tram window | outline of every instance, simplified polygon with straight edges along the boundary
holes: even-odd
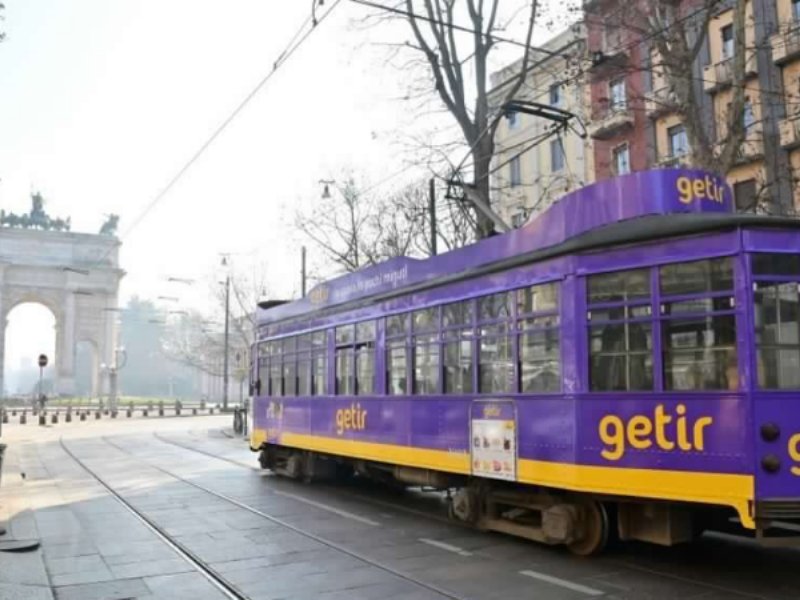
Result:
[[[413,332],[422,332],[435,331],[439,329],[438,318],[439,311],[438,307],[416,310],[412,315]]]
[[[386,318],[386,337],[403,336],[409,331],[409,323],[410,321],[408,312],[403,314],[393,315]]]
[[[258,395],[269,395],[269,357],[264,356],[259,358],[258,380],[260,383],[260,392]]]
[[[540,313],[557,311],[558,307],[558,292],[559,288],[557,283],[545,283],[517,290],[517,314],[523,314]]]
[[[557,327],[550,327],[542,329],[533,329],[519,334],[519,366],[520,392],[526,393],[539,392],[556,392],[561,390],[560,359],[560,346],[559,331]],[[530,326],[540,325],[542,321],[530,320]]]
[[[321,330],[323,331],[318,331],[311,334],[311,342],[313,348],[324,348],[326,345],[326,330]]]
[[[800,389],[800,301],[797,283],[758,282],[754,296],[756,343],[757,347],[758,381],[759,387],[766,389]]]
[[[294,356],[284,356],[283,363],[283,396],[293,396],[297,395],[297,364]]]
[[[374,341],[376,336],[376,330],[375,321],[364,321],[366,322],[361,322],[356,325],[356,342],[367,342]]]
[[[660,278],[660,287],[662,295],[684,295],[733,290],[733,265],[730,257],[713,259],[671,264],[661,267],[659,272]]]
[[[511,295],[508,291],[500,293],[482,297],[478,299],[478,317],[480,322],[501,320],[510,318],[511,314]]]
[[[297,347],[296,338],[297,337],[291,336],[283,339],[282,352],[283,354],[295,352]]]
[[[283,395],[282,388],[282,368],[280,360],[281,359],[273,357],[270,366],[270,376],[269,380],[270,384],[270,396],[279,397]]]
[[[621,323],[610,323],[590,327],[590,390],[595,391],[624,391],[653,390],[652,325],[648,322],[623,322]]]
[[[311,395],[318,396],[325,395],[327,386],[327,355],[323,352],[314,352],[312,355],[312,368]]]
[[[738,375],[736,341],[735,316],[731,315],[709,315],[692,318],[679,318],[666,320],[662,324],[662,336],[664,375],[664,386],[666,390],[734,390],[738,388]]]
[[[298,358],[297,367],[297,396],[306,396],[310,395],[311,383],[311,364],[310,355],[306,353]]]
[[[594,275],[588,277],[588,300],[589,304],[624,302],[639,300],[646,300],[650,298],[650,270],[646,268]]]
[[[337,346],[339,346],[353,343],[355,336],[355,328],[353,324],[336,327],[335,332],[335,341]]]
[[[514,379],[514,370],[511,340],[509,336],[500,336],[491,338],[481,338],[479,356],[479,393],[509,393],[513,391]]]
[[[336,350],[336,395],[354,395],[355,390],[354,371],[354,351],[352,347],[344,347]]]
[[[387,391],[389,395],[407,395],[408,351],[405,338],[387,343],[386,358],[387,380]]]
[[[438,336],[432,335],[430,336],[416,336],[413,345],[413,376],[412,389],[414,395],[426,395],[438,393],[439,373],[439,351]]]
[[[362,395],[372,394],[374,390],[375,368],[375,346],[371,343],[358,345],[355,351],[356,371],[355,394]]]
[[[471,339],[461,339],[454,341],[448,341],[443,344],[444,360],[444,394],[467,394],[473,392],[473,343]]]
[[[442,323],[444,328],[471,326],[474,320],[473,315],[474,315],[473,304],[471,300],[453,303],[443,306],[442,313]]]
[[[800,255],[794,254],[770,253],[757,253],[752,255],[752,270],[754,275],[761,275],[784,276],[794,277],[800,275]]]
[[[311,345],[311,334],[304,334],[297,337],[297,350],[300,351],[309,349]]]

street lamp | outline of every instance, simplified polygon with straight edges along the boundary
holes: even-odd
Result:
[[[221,266],[225,269],[226,273],[225,282],[225,308],[224,331],[224,353],[223,376],[223,411],[227,411],[228,407],[229,365],[229,322],[230,282],[230,272],[228,268],[228,264],[227,255],[222,255]]]
[[[321,196],[323,199],[327,199],[331,198],[330,185],[335,184],[335,180],[326,180],[322,179],[318,182],[323,185],[323,191]]]

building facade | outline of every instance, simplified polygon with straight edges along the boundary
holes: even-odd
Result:
[[[587,0],[584,4],[584,25],[559,35],[543,48],[581,58],[581,68],[577,76],[552,57],[533,64],[521,97],[547,103],[552,88],[561,86],[564,106],[585,120],[589,140],[585,142],[573,132],[564,137],[564,162],[571,167],[564,170],[547,141],[514,159],[520,144],[541,134],[549,123],[524,115],[511,116],[498,128],[494,201],[503,217],[517,225],[567,191],[586,183],[635,171],[686,164],[689,146],[684,122],[675,107],[674,94],[660,66],[661,61],[647,25],[636,26],[634,4],[623,0]],[[707,27],[696,61],[685,68],[710,139],[720,145],[727,139],[731,117],[729,113],[735,85],[743,85],[745,94],[744,120],[745,138],[727,175],[741,210],[764,210],[794,214],[800,211],[800,0],[747,0],[745,24],[745,81],[741,84],[734,83],[734,0],[721,3],[705,25],[698,0],[683,0],[681,7],[690,31],[700,23]],[[502,82],[520,69],[520,60],[492,77],[495,94]],[[652,3],[641,0],[642,12],[653,11]]]
[[[554,125],[552,121],[520,113],[508,113],[499,126],[495,137],[496,149],[493,164],[493,203],[501,217],[517,228],[533,215],[543,210],[559,197],[590,182],[591,167],[588,163],[587,141],[578,134],[581,125],[576,121],[574,129],[551,136]],[[584,120],[585,90],[582,76],[573,73],[585,58],[585,33],[582,26],[575,26],[552,39],[541,48],[542,52],[532,55],[524,83],[516,98],[570,111]],[[519,74],[523,62],[519,60],[491,76],[490,102],[497,110],[505,95],[505,89]]]

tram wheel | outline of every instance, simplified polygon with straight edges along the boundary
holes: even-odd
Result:
[[[570,552],[578,556],[590,556],[602,552],[609,540],[610,522],[606,507],[600,502],[593,500],[584,500],[578,503],[581,512],[582,524],[581,530],[583,534],[581,538],[567,545]]]

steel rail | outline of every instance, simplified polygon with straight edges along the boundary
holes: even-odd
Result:
[[[151,463],[147,462],[147,466],[176,480],[236,506],[295,533],[387,573],[410,584],[451,600],[466,600],[466,598],[457,594],[430,583],[426,583],[407,574],[332,541],[300,528],[227,495],[211,489]],[[104,442],[131,457],[135,457],[135,455],[107,438],[103,437]],[[243,463],[235,463],[243,467]]]
[[[250,597],[243,593],[237,586],[226,579],[207,563],[201,559],[184,545],[171,536],[160,526],[133,505],[111,486],[82,460],[75,455],[64,442],[63,437],[59,437],[59,441],[62,448],[79,466],[106,489],[111,496],[177,554],[187,562],[198,572],[206,578],[211,584],[228,598],[235,600],[250,600]]]

